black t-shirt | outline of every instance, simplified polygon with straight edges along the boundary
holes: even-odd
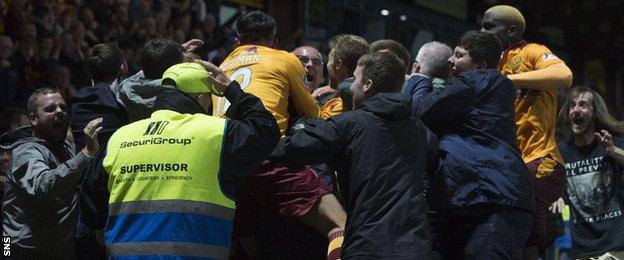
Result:
[[[566,186],[565,195],[566,203],[570,205],[573,223],[572,228],[573,253],[575,257],[599,254],[615,249],[624,248],[624,203],[622,167],[611,157],[606,155],[605,151],[597,139],[590,144],[582,147],[575,146],[573,141],[565,142],[559,142],[559,149],[565,162],[566,174]],[[614,138],[615,147],[624,148],[624,138]]]

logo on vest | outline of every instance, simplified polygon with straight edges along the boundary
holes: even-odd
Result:
[[[158,121],[154,122],[150,122],[144,134],[142,135],[157,135],[161,134],[169,123],[168,121]]]

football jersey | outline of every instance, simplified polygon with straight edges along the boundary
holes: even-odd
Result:
[[[243,91],[257,96],[262,102],[266,109],[273,114],[279,126],[282,136],[288,127],[289,120],[293,116],[317,117],[322,118],[320,109],[304,85],[305,71],[300,61],[294,54],[258,45],[243,45],[236,48],[223,62],[220,67],[230,79],[239,83]],[[213,95],[213,115],[223,117],[230,104],[225,98]],[[293,111],[297,115],[290,115]]]
[[[540,90],[522,89],[519,97],[515,103],[515,119],[517,130],[517,138],[519,147],[522,154],[523,160],[527,163],[539,158],[549,156],[556,162],[563,164],[563,160],[557,148],[555,137],[555,133],[557,113],[557,96],[556,89]],[[540,44],[528,43],[523,41],[511,47],[503,54],[499,67],[499,71],[505,75],[516,74],[543,69],[551,65],[563,62],[546,47]]]

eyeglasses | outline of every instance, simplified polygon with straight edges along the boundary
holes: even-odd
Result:
[[[307,64],[311,59],[313,65],[316,66],[322,66],[322,60],[318,58],[310,58],[309,56],[297,55],[297,56],[303,65]]]

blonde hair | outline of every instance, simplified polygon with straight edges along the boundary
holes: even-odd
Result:
[[[485,14],[492,13],[495,17],[495,18],[510,24],[517,26],[521,34],[523,34],[525,30],[526,26],[525,20],[522,14],[519,10],[514,7],[507,5],[496,5],[486,10]]]

